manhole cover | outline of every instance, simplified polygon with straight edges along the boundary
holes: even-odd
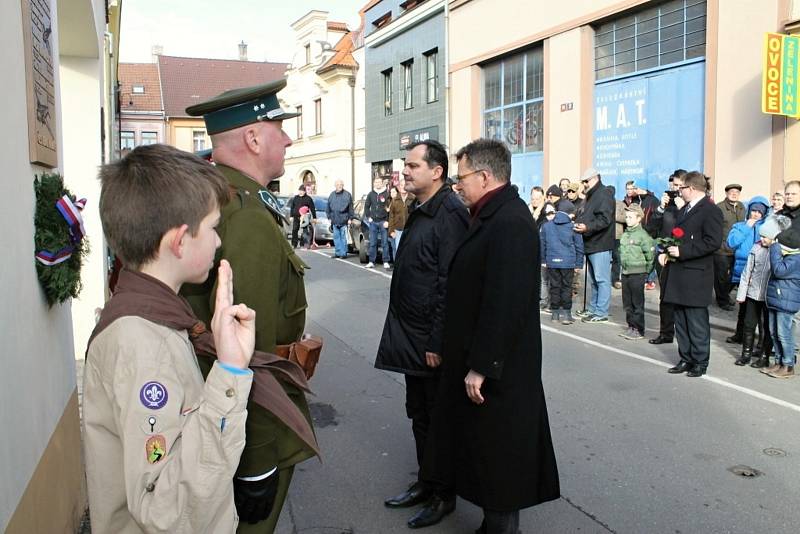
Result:
[[[775,457],[783,457],[787,456],[787,453],[781,449],[777,448],[767,448],[763,450],[763,453],[768,456]]]
[[[739,465],[728,468],[729,471],[738,476],[745,478],[755,478],[764,474],[755,468],[743,465]]]

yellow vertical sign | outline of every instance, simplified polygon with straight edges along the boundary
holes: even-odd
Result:
[[[800,37],[771,33],[767,33],[765,37],[764,50],[764,61],[762,77],[762,109],[763,113],[783,115],[800,118],[800,103],[798,99],[800,92],[798,76],[800,69]]]

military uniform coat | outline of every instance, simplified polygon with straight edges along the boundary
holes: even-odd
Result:
[[[713,254],[719,250],[723,237],[723,215],[719,207],[707,197],[702,197],[692,209],[687,212],[688,204],[678,212],[675,227],[683,229],[684,235],[679,246],[679,257],[667,263],[662,272],[662,298],[663,302],[690,307],[708,307],[712,301],[712,291],[714,284],[714,273]]]
[[[218,232],[223,243],[217,253],[217,263],[222,257],[229,261],[233,272],[234,288],[234,302],[243,302],[256,311],[256,350],[274,353],[276,345],[296,342],[303,333],[307,304],[303,278],[306,266],[287,242],[277,214],[269,210],[260,197],[260,192],[264,190],[258,183],[235,169],[219,164],[218,168],[228,180],[231,188],[231,201],[222,210]],[[247,441],[238,470],[237,476],[255,476],[263,474],[276,466],[283,468],[291,466],[314,455],[313,451],[274,417],[251,401],[248,405]],[[216,266],[204,285],[184,285],[180,293],[189,301],[196,316],[209,326],[213,311],[215,296]],[[281,382],[287,392],[309,419],[307,402],[302,392],[290,385]],[[211,362],[198,358],[205,375],[210,368]]]
[[[561,493],[541,377],[542,352],[539,313],[539,243],[535,224],[515,187],[509,185],[488,201],[472,222],[450,265],[446,297],[442,378],[439,405],[435,411],[433,425],[438,447],[422,471],[426,477],[445,481],[452,476],[458,495],[481,507],[497,511],[514,511],[558,498]],[[470,369],[486,376],[481,392],[486,401],[481,405],[473,404],[466,395],[464,379]]]

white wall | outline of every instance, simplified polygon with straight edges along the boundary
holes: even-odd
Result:
[[[48,309],[37,279],[34,262],[34,193],[32,184],[34,175],[42,170],[29,164],[28,156],[26,91],[20,1],[0,1],[0,70],[3,74],[3,81],[0,85],[0,98],[5,104],[3,120],[5,133],[0,148],[0,159],[3,163],[4,176],[0,183],[0,196],[8,200],[0,212],[0,227],[5,228],[0,243],[4,252],[3,267],[0,271],[0,335],[3,370],[0,374],[0,426],[4,433],[0,450],[0,472],[2,476],[0,487],[0,529],[4,530],[76,385],[69,303]],[[56,59],[58,55],[58,29],[54,23],[53,45]],[[54,20],[56,16],[55,2],[52,2]],[[59,141],[64,148],[59,124]]]

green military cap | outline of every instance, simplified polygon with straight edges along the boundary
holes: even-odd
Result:
[[[298,116],[300,114],[285,111],[281,108],[276,94],[286,86],[286,79],[281,79],[267,84],[252,87],[235,89],[224,92],[202,103],[188,107],[185,111],[190,116],[203,116],[208,134],[212,135],[259,121],[280,121]]]

